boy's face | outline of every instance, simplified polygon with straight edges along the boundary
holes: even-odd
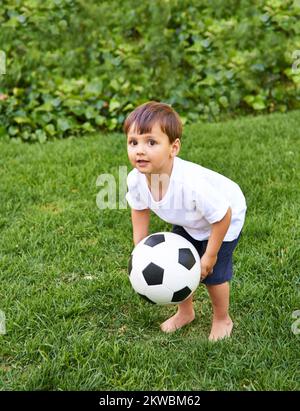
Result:
[[[130,163],[142,173],[147,174],[162,174],[166,173],[169,174],[173,158],[178,154],[180,147],[180,141],[178,138],[171,144],[168,137],[165,133],[163,133],[158,123],[154,123],[151,132],[146,134],[137,134],[133,132],[134,128],[134,122],[129,130],[127,137],[127,149]]]

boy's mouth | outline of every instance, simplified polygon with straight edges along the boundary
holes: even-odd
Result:
[[[136,163],[140,166],[144,166],[148,164],[150,162],[146,160],[137,160]]]

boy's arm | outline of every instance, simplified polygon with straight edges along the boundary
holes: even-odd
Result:
[[[150,209],[138,210],[132,209],[131,211],[131,215],[133,231],[133,239],[134,245],[136,245],[144,238],[148,236],[148,232],[150,220]]]
[[[230,207],[229,207],[223,219],[218,222],[212,224],[211,233],[208,242],[206,250],[204,254],[201,259],[201,279],[203,279],[212,271],[213,267],[216,263],[217,259],[217,255],[226,234],[230,225],[232,212]]]
[[[225,215],[222,220],[212,224],[211,232],[207,246],[206,250],[206,254],[213,256],[217,256],[219,250],[230,225],[232,212],[231,213],[231,208],[229,207],[226,214]]]

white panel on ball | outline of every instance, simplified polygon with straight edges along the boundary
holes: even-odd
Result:
[[[146,291],[145,291],[144,295],[157,304],[166,304],[166,300],[167,302],[172,300],[173,292],[169,289],[163,285],[156,285],[158,286],[147,287]]]

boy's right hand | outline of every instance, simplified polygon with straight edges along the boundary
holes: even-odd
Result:
[[[203,281],[206,277],[212,273],[214,265],[215,265],[217,260],[217,256],[209,255],[205,253],[204,253],[200,261],[201,261],[201,276],[200,281]]]

